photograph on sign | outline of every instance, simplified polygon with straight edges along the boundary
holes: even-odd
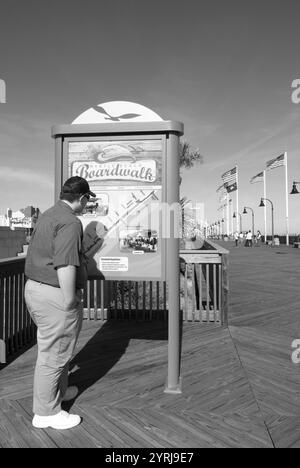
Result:
[[[109,211],[109,197],[107,193],[102,193],[104,194],[99,194],[96,198],[89,201],[85,209],[84,214],[86,217],[91,216],[97,217],[100,216],[107,216]]]
[[[140,277],[155,279],[161,279],[163,274],[162,245],[160,238],[160,220],[150,215],[152,203],[158,204],[162,202],[162,184],[163,176],[162,139],[127,140],[115,141],[100,140],[92,141],[70,141],[68,145],[68,170],[69,176],[80,176],[87,180],[96,197],[89,200],[83,213],[80,217],[84,230],[84,237],[83,246],[85,254],[89,257],[88,269],[89,275],[95,277],[99,276],[109,279],[116,279],[121,271],[123,279],[132,279]]]

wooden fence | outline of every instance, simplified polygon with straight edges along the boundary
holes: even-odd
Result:
[[[180,252],[181,274],[181,307],[183,321],[227,326],[228,306],[228,287],[227,266],[228,252],[218,246],[211,244],[210,250],[184,250]],[[112,282],[101,280],[89,280],[84,293],[84,307],[85,319],[98,321],[117,320],[167,320],[168,314],[167,285],[162,282]],[[28,313],[24,299],[24,291],[25,279],[24,272],[25,258],[17,258],[0,260],[0,363],[5,363],[8,356],[14,354],[35,340],[36,334],[35,327]]]
[[[27,310],[24,298],[25,277],[24,272],[25,259],[18,257],[0,261],[0,363],[5,363],[8,355],[14,354],[31,342],[35,339],[36,333],[35,327]]]

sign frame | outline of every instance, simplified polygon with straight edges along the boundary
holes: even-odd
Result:
[[[167,181],[167,173],[166,136],[161,134],[152,134],[150,135],[131,135],[123,136],[119,135],[113,136],[87,136],[71,137],[69,136],[64,139],[62,143],[62,175],[61,184],[70,177],[68,163],[68,153],[69,143],[94,142],[109,142],[113,140],[114,142],[123,141],[154,141],[152,140],[160,141],[162,146],[162,180],[161,187],[162,198],[161,202],[166,203],[167,201],[167,193],[166,189]],[[166,253],[167,247],[166,245],[167,241],[160,235],[159,239],[160,247],[161,262],[160,275],[154,276],[147,276],[146,281],[166,281]],[[127,281],[140,281],[140,277],[132,274],[122,278]],[[107,280],[115,281],[122,280],[110,274],[105,272],[104,276],[106,281]],[[89,279],[99,279],[99,275],[89,275]],[[160,234],[162,231],[162,220],[160,220]],[[119,185],[123,185],[121,181]],[[121,272],[119,276],[123,276]]]
[[[107,136],[113,138],[118,135],[125,139],[130,135],[136,136],[157,135],[165,135],[166,141],[166,180],[162,189],[166,194],[166,201],[169,205],[178,204],[180,200],[179,193],[179,139],[184,133],[183,123],[168,121],[158,121],[156,122],[145,122],[89,124],[55,126],[52,130],[52,136],[55,140],[55,202],[57,201],[61,188],[63,173],[63,144],[65,139],[69,137],[88,137]],[[171,229],[171,235],[166,241],[166,280],[168,287],[169,330],[168,351],[168,374],[164,393],[174,395],[182,394],[182,379],[180,375],[181,336],[180,329],[180,282],[179,259],[179,240]]]

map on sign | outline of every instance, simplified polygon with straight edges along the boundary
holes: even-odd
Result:
[[[142,277],[159,279],[162,275],[162,247],[160,239],[159,219],[150,215],[153,204],[159,204],[162,200],[162,140],[146,140],[102,141],[69,141],[68,156],[68,164],[69,176],[77,176],[84,177],[89,183],[91,189],[97,196],[90,200],[83,214],[80,218],[84,228],[84,252],[90,259],[88,267],[89,275],[95,277],[99,275],[108,279],[116,279],[122,272],[122,278],[127,279]]]

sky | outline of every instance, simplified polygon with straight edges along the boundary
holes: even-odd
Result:
[[[0,76],[7,84],[7,103],[0,105],[0,177],[1,183],[0,214],[9,207],[16,210],[32,203],[44,210],[54,203],[54,142],[51,138],[51,125],[70,123],[83,111],[99,103],[117,100],[138,102],[154,110],[164,119],[182,121],[185,126],[185,139],[195,148],[199,148],[204,158],[203,164],[183,173],[181,194],[196,203],[204,203],[209,223],[217,220],[219,203],[216,190],[221,183],[221,174],[238,164],[240,177],[240,211],[244,205],[255,208],[257,228],[263,229],[263,210],[258,208],[263,185],[249,185],[250,178],[263,170],[267,161],[287,150],[289,161],[289,185],[291,190],[293,180],[300,180],[300,106],[291,101],[291,82],[300,77],[300,32],[299,23],[300,3],[296,0],[226,0],[203,1],[199,0],[93,0],[0,0]],[[276,232],[283,233],[285,224],[284,173],[282,168],[268,173],[268,196],[274,201]],[[290,224],[292,233],[300,233],[300,197],[290,197]],[[251,219],[250,215],[244,217],[244,228],[251,228]]]

